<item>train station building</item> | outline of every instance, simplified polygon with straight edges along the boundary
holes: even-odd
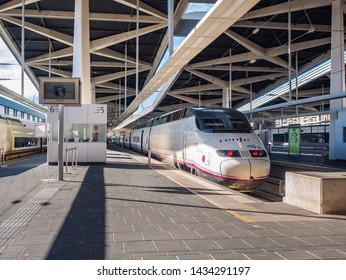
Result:
[[[0,86],[1,129],[5,131],[5,119],[16,119],[24,123],[25,118],[46,123],[47,152],[32,157],[6,161],[6,151],[0,146],[0,260],[317,260],[346,260],[346,195],[346,164],[345,18],[346,4],[343,0],[90,0],[36,0],[10,1],[0,0],[0,36],[21,67],[20,92],[16,93]],[[154,142],[164,145],[180,141],[196,149],[196,156],[201,162],[187,162],[187,149],[170,154],[154,149]],[[220,137],[221,129],[212,117],[224,113],[238,118],[228,117],[235,129]],[[247,181],[225,174],[227,160],[240,174],[248,171],[236,165],[245,157],[249,175]],[[238,181],[236,187],[260,181],[261,187],[244,189],[205,180],[206,174],[221,180]],[[40,105],[31,101],[24,85],[25,73],[40,93]],[[163,128],[158,126],[180,120],[194,116],[196,121]],[[167,136],[169,129],[184,129],[189,132]],[[156,142],[148,135],[155,132],[167,135]],[[15,141],[15,133],[7,140],[0,138],[6,147]],[[208,165],[219,167],[219,172],[201,170]],[[219,146],[209,153],[204,150],[215,142]],[[172,159],[174,165],[169,165],[158,159]],[[216,156],[221,157],[220,163],[215,163]],[[17,147],[13,154],[22,152]],[[202,108],[208,108],[205,116]]]

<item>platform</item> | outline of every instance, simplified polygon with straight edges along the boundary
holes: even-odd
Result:
[[[79,166],[65,174],[63,182],[46,180],[56,177],[56,166],[47,166],[45,155],[38,156],[0,169],[0,259],[165,259],[234,259],[238,260],[249,259],[346,259],[346,216],[326,215],[318,215],[309,211],[280,202],[264,202],[196,177],[153,160],[149,167],[145,157],[124,152],[110,144],[107,154],[107,164]]]

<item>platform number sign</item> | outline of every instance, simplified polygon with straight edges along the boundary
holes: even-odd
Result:
[[[97,113],[101,114],[105,113],[105,106],[97,106],[96,109],[95,113]]]
[[[57,105],[53,106],[55,105],[51,106],[49,106],[49,109],[50,113],[58,113],[58,106]]]

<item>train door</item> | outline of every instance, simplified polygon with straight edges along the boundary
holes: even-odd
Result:
[[[140,148],[142,155],[143,153],[143,144],[144,138],[143,140],[144,136],[143,138],[144,130],[142,130],[141,134],[141,138],[140,142],[141,141]]]
[[[182,142],[183,150],[183,159],[184,163],[188,162],[189,161],[193,161],[192,149],[193,145],[193,139],[194,139],[193,135],[193,131],[190,124],[188,123],[187,123],[184,128],[183,135],[183,144]]]

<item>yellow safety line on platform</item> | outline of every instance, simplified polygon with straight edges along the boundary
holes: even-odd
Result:
[[[183,187],[187,189],[196,195],[202,198],[212,204],[225,211],[229,214],[230,214],[236,218],[240,219],[242,221],[247,223],[251,223],[252,221],[244,216],[240,215],[233,211],[226,208],[212,200],[194,191],[190,188],[174,179],[170,176],[161,171],[157,170],[152,166],[148,166],[151,168],[162,175],[167,177],[174,182]],[[144,164],[146,164],[146,161],[142,161],[144,157],[140,155],[133,155],[132,153],[131,157]],[[166,169],[166,171],[170,171],[168,170]]]
[[[227,212],[237,218],[247,223],[253,222],[251,220],[243,216],[238,214],[233,211],[229,210],[224,210]]]
[[[151,167],[152,169],[161,174],[167,177],[174,182],[187,189],[196,195],[202,198],[212,204],[225,211],[235,217],[243,221],[244,222],[248,223],[252,222],[251,220],[241,215],[240,215],[235,212],[231,210],[227,209],[218,203],[196,192],[192,189],[174,179],[170,176],[167,174],[163,174],[163,172],[161,171],[159,171]],[[169,171],[168,169],[167,171]]]
[[[185,186],[181,185],[186,188],[198,196],[204,199],[210,203],[225,211],[235,217],[243,221],[244,222],[248,223],[252,222],[252,221],[245,217],[241,215],[240,215],[233,211],[225,208],[223,206],[208,198],[195,192],[189,188]],[[177,183],[179,184],[178,181]]]

